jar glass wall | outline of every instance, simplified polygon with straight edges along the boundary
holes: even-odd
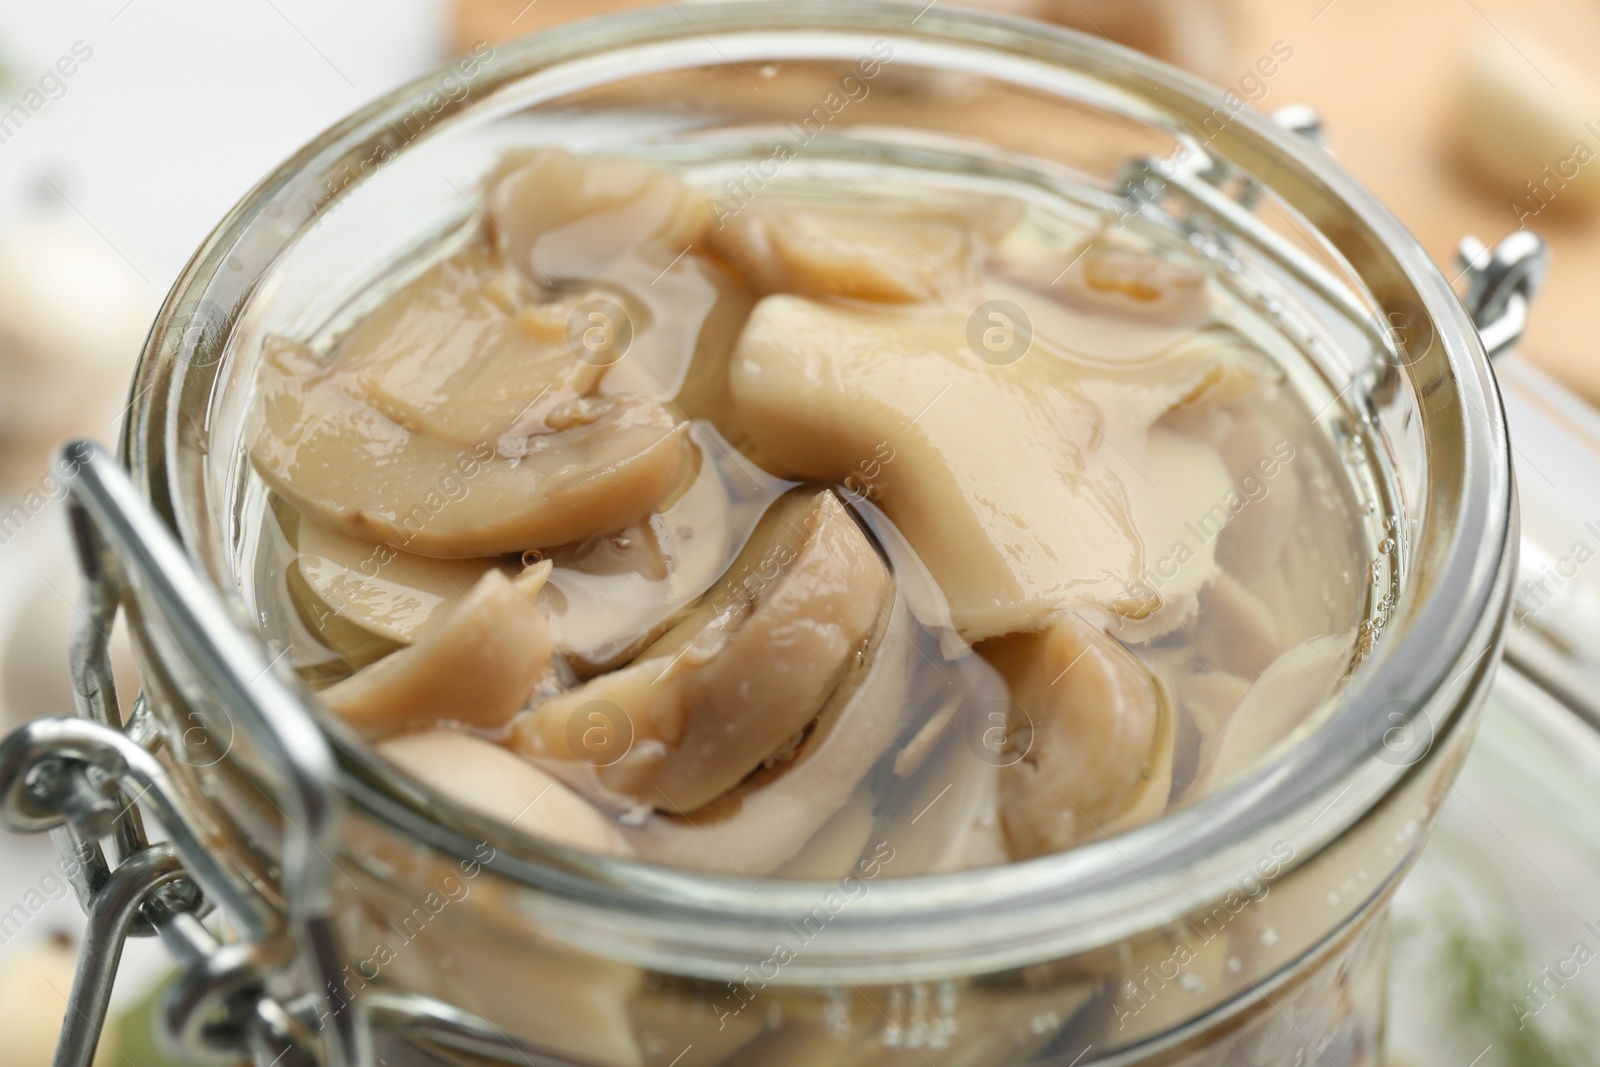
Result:
[[[257,537],[264,500],[243,447],[261,346],[267,334],[310,337],[349,321],[372,286],[478,217],[480,182],[507,149],[541,145],[670,161],[736,209],[776,174],[891,175],[941,187],[1021,189],[1183,249],[1278,327],[1291,380],[1329,451],[1350,462],[1350,510],[1370,541],[1371,559],[1347,577],[1363,621],[1352,639],[1354,669],[1332,700],[1253,767],[1151,824],[1039,860],[958,874],[894,879],[892,842],[848,884],[709,876],[596,857],[549,846],[427,793],[325,714],[354,806],[336,888],[346,895],[347,994],[384,1026],[406,1018],[404,995],[422,995],[488,1021],[476,1039],[438,1023],[433,1037],[485,1051],[512,1037],[563,1062],[606,1064],[1181,1063],[1377,1062],[1386,900],[1420,847],[1466,749],[1503,624],[1513,521],[1507,449],[1492,380],[1473,329],[1447,283],[1393,218],[1318,149],[1173,70],[1089,38],[967,12],[863,5],[753,3],[650,11],[564,28],[464,60],[369,107],[314,142],[249,195],[203,246],[168,300],[140,367],[123,447],[136,479],[249,629],[263,623]],[[157,620],[135,620],[176,769],[197,803],[216,804],[230,861],[270,885],[279,815],[256,785],[260,756],[240,737],[220,761],[195,751],[194,721],[222,735],[228,717],[189,684]]]

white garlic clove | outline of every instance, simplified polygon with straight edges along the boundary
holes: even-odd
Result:
[[[1594,160],[1600,145],[1600,85],[1591,74],[1518,31],[1516,46],[1498,34],[1482,34],[1471,47],[1449,121],[1449,134],[1458,157],[1474,175],[1507,198],[1515,216],[1524,227],[1550,207],[1558,214],[1586,213],[1600,207],[1600,164]]]
[[[108,439],[157,305],[156,296],[108,245],[65,208],[0,234],[0,479],[36,485],[59,442],[77,434]]]

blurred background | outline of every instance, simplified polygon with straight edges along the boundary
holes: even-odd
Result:
[[[74,434],[114,443],[135,355],[165,292],[214,223],[253,185],[312,136],[352,110],[459,53],[589,14],[643,5],[635,0],[234,0],[83,0],[77,3],[0,5],[0,715],[7,728],[29,716],[72,713],[65,654],[75,583],[50,448]],[[1519,227],[1544,234],[1555,257],[1521,354],[1588,401],[1600,401],[1600,359],[1592,353],[1600,282],[1600,2],[1589,0],[996,0],[978,5],[1070,26],[1175,63],[1261,110],[1306,103],[1322,113],[1331,151],[1390,205],[1453,279],[1458,240],[1472,233],[1490,242]],[[1435,838],[1396,906],[1389,1062],[1477,1067],[1600,1063],[1600,953],[1600,744],[1592,730],[1527,687],[1502,686]],[[0,838],[0,1067],[44,1067],[60,1024],[82,919],[47,841]],[[143,1019],[166,966],[157,947],[131,945],[100,1063],[162,1065]],[[119,654],[124,694],[138,688],[132,663]],[[694,3],[677,0],[679,13],[692,23]]]

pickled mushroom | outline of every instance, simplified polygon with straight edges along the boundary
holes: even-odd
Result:
[[[607,368],[597,390],[603,395],[633,395],[665,403],[684,419],[709,418],[728,430],[721,369],[753,302],[744,280],[710,257],[689,253],[703,241],[710,213],[704,201],[668,172],[633,161],[579,157],[551,148],[513,155],[489,178],[488,230],[508,269],[520,273],[539,286],[568,285],[579,295],[568,298],[574,317],[571,336],[580,348],[593,351],[584,358]],[[591,327],[598,332],[594,346],[588,339]]]
[[[1001,817],[1013,860],[1064,850],[1092,837],[1109,834],[1158,814],[1165,804],[1170,783],[1172,734],[1161,692],[1146,667],[1116,641],[1075,616],[1066,613],[1053,619],[1045,632],[1015,635],[984,643],[978,651],[1005,677],[1011,692],[1006,752],[1014,754],[1000,775]]]
[[[1252,764],[1299,729],[1345,674],[1353,640],[1350,634],[1320,636],[1291,646],[1268,665],[1234,710],[1216,738],[1215,755],[1207,770],[1206,784],[1219,784]]]
[[[1062,302],[1080,311],[1175,327],[1194,327],[1205,323],[1210,313],[1205,274],[1194,264],[1122,246],[1102,235],[1074,248],[1018,255],[1014,252],[1002,260],[1001,271],[1028,285],[1055,293]]]
[[[548,554],[556,565],[544,598],[555,642],[579,676],[585,678],[625,664],[682,619],[691,607],[720,579],[730,557],[758,523],[767,503],[781,492],[783,485],[746,463],[730,462],[731,446],[720,442],[713,429],[697,425],[692,432],[701,461],[689,485],[646,521],[596,539],[555,548]]]
[[[982,657],[965,648],[940,664],[937,674],[910,703],[922,712],[918,728],[898,741],[891,768],[896,778],[905,780],[892,802],[879,804],[877,834],[892,842],[905,868],[931,874],[1006,863],[1007,848],[999,818],[998,787],[1000,764],[1010,758],[996,743],[1005,734],[1008,687],[1003,677]]]
[[[747,501],[732,502],[724,473],[709,463],[700,467],[686,491],[649,520],[610,535],[552,549],[545,555],[555,566],[539,596],[556,650],[579,677],[588,677],[626,662],[670,627],[721,575],[732,538],[742,539],[761,515]],[[411,642],[422,627],[438,613],[459,602],[489,569],[514,577],[520,570],[501,558],[442,559],[416,555],[335,532],[301,518],[282,504],[278,506],[297,552],[285,580],[303,623],[350,662],[362,666]]]
[[[468,808],[534,835],[564,845],[605,855],[628,856],[632,851],[610,820],[595,807],[554,778],[493,743],[458,730],[434,729],[393,738],[377,744],[378,752],[427,785]]]
[[[502,726],[526,706],[540,684],[550,679],[552,646],[547,621],[533,600],[549,576],[550,563],[544,562],[513,581],[498,571],[487,571],[468,595],[419,632],[415,642],[320,692],[321,701],[367,736],[383,736],[447,722],[459,722],[482,727]]]
[[[972,750],[960,743],[946,745],[908,793],[896,817],[880,820],[878,833],[894,844],[907,869],[930,874],[1000,865],[1010,858],[999,817],[998,791],[999,769],[991,756],[974,760]],[[992,704],[982,704],[976,709],[981,716]]]
[[[666,263],[700,241],[712,217],[707,201],[665,170],[632,160],[578,156],[553,147],[509,154],[489,179],[488,224],[499,245],[547,279],[592,278],[603,276],[610,267],[632,256]]]
[[[955,210],[913,209],[884,213],[866,202],[848,207],[815,205],[805,207],[752,203],[720,220],[709,239],[711,247],[727,258],[761,292],[839,298],[895,304],[936,300],[976,289],[987,241]]]
[[[643,1067],[721,1067],[737,1050],[766,1028],[766,1012],[735,1012],[716,1004],[717,995],[727,995],[726,983],[679,977],[662,981],[658,978],[642,987],[628,1005],[633,1037],[644,1054]]]
[[[1152,557],[1176,541],[1195,499],[1225,493],[1228,483],[1214,454],[1190,443],[1187,455],[1168,450],[1182,472],[1158,483],[1145,474],[1150,426],[1213,368],[1203,361],[1128,375],[1096,374],[1044,350],[1003,366],[984,362],[968,346],[966,317],[947,314],[902,315],[831,307],[784,295],[758,304],[734,354],[731,392],[759,463],[793,477],[843,481],[883,442],[895,456],[874,483],[877,503],[925,562],[946,595],[955,627],[970,641],[1038,628],[1052,611],[1075,604],[1089,604],[1136,616],[1150,614],[1168,597],[1196,588],[1214,573],[1214,545],[1190,546],[1182,581],[1156,591],[1146,579],[1148,511],[1172,534],[1150,536]],[[1172,485],[1183,488],[1180,506],[1168,494]]]
[[[853,869],[877,828],[873,797],[870,790],[858,787],[845,804],[815,831],[810,839],[774,873],[779,877],[803,880],[824,880],[841,878]]]
[[[408,645],[438,613],[459,602],[489,570],[500,570],[509,577],[516,573],[498,560],[474,559],[438,559],[405,553],[302,521],[297,532],[295,571],[313,602],[307,604],[308,624],[318,622],[333,613],[381,639],[397,645]]]
[[[307,516],[340,531],[418,553],[448,557],[487,556],[576,541],[644,520],[680,483],[693,458],[686,427],[660,405],[635,398],[578,397],[545,414],[546,431],[518,439],[514,455],[504,455],[488,442],[469,447],[406,428],[376,408],[337,361],[325,368],[305,346],[275,338],[266,347],[259,381],[260,425],[250,456],[262,478]]]
[[[575,724],[598,702],[619,711],[632,735],[632,749],[598,770],[606,787],[651,808],[689,813],[722,795],[763,765],[778,758],[813,721],[880,626],[894,583],[880,554],[831,490],[794,492],[770,509],[725,577],[700,606],[629,665],[545,701],[514,727],[514,745],[530,756],[585,760],[589,754],[574,750]]]
[[[905,633],[912,622],[902,603],[896,603],[869,638],[869,654],[856,660],[793,750],[740,782],[736,788],[691,813],[670,812],[624,831],[642,860],[753,878],[769,875],[794,858],[847,803],[903,727],[910,680],[921,660],[910,643],[894,635]]]
[[[1062,289],[1066,299],[1083,309],[1183,325],[1200,325],[1209,315],[1205,276],[1195,265],[1144,252],[1121,249],[1092,242],[1068,272]]]
[[[503,435],[536,432],[546,414],[595,389],[607,367],[568,342],[569,321],[581,304],[604,295],[596,290],[547,294],[484,249],[474,246],[437,264],[362,319],[339,343],[335,366],[376,410],[409,430],[463,446],[497,442]]]
[[[250,458],[280,529],[266,532],[262,588],[287,590],[291,615],[273,620],[327,705],[428,786],[475,810],[581,849],[745,878],[837,878],[879,847],[898,854],[892,875],[921,875],[1022,861],[1135,827],[1267,755],[1304,723],[1380,628],[1362,627],[1367,520],[1280,361],[1300,343],[1250,307],[1249,294],[1180,245],[1026,201],[918,187],[872,200],[848,183],[776,184],[761,196],[712,200],[670,169],[543,148],[511,154],[485,179],[481,227],[427,257],[338,331],[325,357],[304,343],[268,338],[259,370]],[[627,967],[539,1008],[539,1029],[585,1046],[595,1029],[614,1062],[656,1062],[678,1008],[632,1033],[623,1012],[640,974]],[[900,1062],[923,1047],[838,1046],[798,1016],[771,1042],[752,1015],[717,1042],[696,1043],[687,1060]],[[1009,1055],[986,1025],[938,1046],[941,1062],[974,1064]],[[1013,1051],[1050,1039],[1033,1026]]]
[[[1211,670],[1192,674],[1184,678],[1177,687],[1177,699],[1192,726],[1198,742],[1192,772],[1186,791],[1192,791],[1195,784],[1206,780],[1217,754],[1218,745],[1228,723],[1250,691],[1252,682],[1224,671]]]
[[[827,997],[786,990],[782,1007],[784,1026],[763,1032],[726,1061],[726,1067],[996,1067],[1049,1062],[1051,1043],[1091,1011],[1099,984],[1094,978],[1040,967],[1024,982],[960,982],[863,985],[852,983]],[[906,1001],[921,997],[939,1004],[936,1010],[907,1010]],[[866,1026],[841,1026],[839,1020],[854,1016],[867,1021]]]
[[[1200,650],[1217,667],[1248,679],[1255,679],[1285,651],[1300,640],[1289,620],[1260,593],[1227,572],[1222,572],[1199,593],[1202,620]]]

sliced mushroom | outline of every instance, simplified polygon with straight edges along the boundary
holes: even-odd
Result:
[[[513,582],[498,571],[487,572],[469,594],[419,633],[415,642],[319,693],[323,702],[367,736],[385,736],[449,721],[484,727],[501,726],[527,705],[537,687],[551,677],[551,640],[544,614],[533,601],[551,571],[547,561]]]
[[[300,615],[315,629],[324,633],[335,616],[392,645],[409,645],[434,617],[462,599],[489,570],[498,570],[510,577],[517,572],[499,560],[475,559],[438,559],[410,554],[339,533],[310,522],[299,522],[292,576],[297,575],[306,595]]]
[[[762,765],[779,758],[816,717],[877,630],[893,592],[893,580],[877,550],[831,490],[793,492],[769,510],[723,581],[694,612],[628,666],[545,701],[514,728],[515,746],[529,755],[584,760],[574,748],[575,725],[597,701],[617,710],[632,731],[633,748],[598,772],[608,788],[651,808],[691,812],[728,791]]]
[[[591,279],[604,275],[611,266],[624,258],[637,257],[666,263],[701,240],[710,221],[710,209],[703,196],[692,191],[666,170],[631,160],[578,156],[553,147],[509,154],[489,180],[488,225],[513,264],[524,262],[543,279]]]
[[[1099,986],[1095,1016],[1103,1022],[1115,1019],[1117,1036],[1143,1042],[1169,1034],[1195,1017],[1195,1002],[1202,997],[1223,997],[1246,987],[1240,975],[1239,958],[1250,959],[1246,938],[1251,916],[1238,916],[1224,907],[1221,911],[1231,924],[1218,927],[1212,912],[1191,913],[1183,919],[1075,957],[1068,966],[1087,979],[1093,976]],[[1214,1045],[1204,1053],[1216,1064],[1239,1063],[1239,1047],[1224,1036],[1220,1048]],[[1249,906],[1243,894],[1235,893],[1228,898],[1230,904]]]
[[[728,356],[755,300],[741,279],[717,261],[692,252],[663,268],[645,259],[622,260],[599,279],[614,295],[610,315],[621,309],[627,345],[618,345],[606,359],[613,360],[599,389],[605,395],[632,394],[668,403],[685,419],[708,419],[721,425],[724,417],[726,385],[715,380],[725,374]]]
[[[1206,787],[1216,786],[1251,765],[1307,723],[1312,711],[1328,697],[1347,674],[1354,636],[1350,633],[1319,637],[1297,644],[1285,651],[1265,669],[1233,711],[1217,739],[1214,758],[1202,783]]]
[[[986,300],[1005,300],[1025,309],[1033,334],[1088,364],[1112,368],[1140,366],[1161,360],[1195,334],[1194,327],[1141,318],[1107,316],[1087,311],[1062,298],[1059,283],[1063,262],[1053,259],[1054,266],[1041,269],[1036,275],[1028,271],[1014,273],[1002,266],[1001,272],[985,277],[981,296]]]
[[[1289,620],[1255,589],[1224,571],[1200,591],[1199,647],[1203,655],[1216,667],[1248,679],[1255,679],[1286,650],[1300,640]]]
[[[542,426],[543,415],[594,391],[607,365],[568,340],[572,319],[583,305],[606,295],[596,290],[547,295],[485,248],[474,245],[431,268],[367,315],[340,341],[335,366],[356,382],[362,395],[381,413],[408,429],[463,446],[494,442],[507,433],[525,434]]]
[[[879,820],[878,836],[895,844],[898,868],[910,873],[931,874],[1005,864],[1009,857],[999,816],[998,795],[999,769],[991,758],[976,758],[959,731],[954,731],[931,762],[897,801],[896,810]]]
[[[935,873],[1004,864],[1008,858],[998,812],[998,775],[1001,754],[993,747],[998,734],[989,715],[1005,717],[1007,682],[984,658],[964,649],[939,665],[937,675],[924,676],[923,701],[907,700],[909,717],[922,724],[900,744],[892,762],[893,778],[878,800],[877,836],[894,844],[898,870],[910,873]]]
[[[1179,688],[1180,701],[1185,711],[1194,722],[1204,747],[1214,747],[1216,741],[1232,714],[1250,690],[1252,684],[1249,680],[1225,671],[1200,671],[1185,678]]]
[[[1129,507],[1142,544],[1139,570],[1126,589],[1124,603],[1112,605],[1125,613],[1116,620],[1117,638],[1128,643],[1144,643],[1166,636],[1193,622],[1199,611],[1199,594],[1220,571],[1216,558],[1221,533],[1225,533],[1240,512],[1230,505],[1238,498],[1216,451],[1156,425],[1145,435],[1142,454],[1135,460],[1129,451],[1107,462],[1129,489]]]
[[[956,693],[938,707],[897,751],[893,766],[894,774],[901,778],[910,778],[918,773],[934,750],[946,740],[946,731],[964,707],[968,693]]]
[[[754,877],[769,875],[796,855],[849,800],[901,730],[911,679],[921,663],[920,654],[902,635],[915,625],[902,603],[896,603],[867,643],[870,651],[856,661],[788,758],[771,763],[710,804],[686,815],[662,814],[624,831],[641,859],[689,869]]]
[[[1037,628],[1052,611],[1084,602],[1132,615],[1148,615],[1181,590],[1172,582],[1156,589],[1144,569],[1182,537],[1199,564],[1185,570],[1182,582],[1191,588],[1208,578],[1214,545],[1183,533],[1184,523],[1228,485],[1214,452],[1171,434],[1160,456],[1151,451],[1149,427],[1213,368],[1203,361],[1117,371],[1085,366],[1034,337],[1035,350],[1000,365],[980,359],[969,339],[969,318],[944,314],[909,315],[833,307],[781,295],[758,303],[736,351],[731,371],[732,393],[758,463],[779,475],[841,482],[886,444],[896,458],[878,472],[876,501],[938,580],[956,627],[969,641]]]
[[[845,805],[820,827],[799,852],[774,872],[776,877],[801,880],[831,880],[844,877],[853,869],[872,836],[876,825],[873,792],[863,786],[858,788]]]
[[[637,355],[614,366],[602,384],[602,391],[623,390],[654,398],[670,396],[674,410],[685,419],[707,421],[731,442],[743,442],[744,434],[728,396],[728,368],[731,355],[756,300],[743,279],[711,259],[691,254],[660,276],[646,279],[639,302],[655,320],[684,321],[686,305],[692,312],[704,308],[703,315],[692,321],[699,327],[690,349],[658,340],[648,346],[635,346]],[[708,286],[714,295],[708,304],[702,294]],[[629,292],[640,292],[636,284]]]
[[[582,346],[590,322],[615,335],[590,361],[608,366],[600,390],[607,395],[632,394],[671,404],[685,418],[708,418],[729,432],[724,379],[727,356],[754,300],[743,280],[717,261],[698,252],[709,216],[705,200],[667,172],[637,162],[579,157],[551,148],[511,156],[491,180],[488,226],[506,264],[546,285],[574,282],[598,289],[572,310],[577,315],[574,337]]]
[[[1113,639],[1074,615],[1057,615],[1043,633],[1015,635],[984,643],[978,650],[1006,678],[1011,690],[1007,752],[1014,755],[1000,776],[1001,817],[1013,859],[1024,859],[1065,849],[1101,834],[1109,834],[1157,816],[1165,804],[1170,783],[1172,728],[1159,688],[1145,666]]]
[[[555,565],[538,600],[547,617],[554,646],[579,677],[590,677],[626,662],[670,628],[721,576],[735,547],[743,542],[783,484],[743,461],[730,469],[723,459],[739,459],[730,447],[699,435],[715,432],[697,428],[692,434],[711,445],[688,487],[654,516],[623,531],[552,549],[545,556]],[[325,529],[280,503],[281,520],[298,552],[285,577],[302,622],[350,663],[361,667],[413,641],[418,631],[434,616],[460,601],[488,569],[513,577],[521,570],[502,559],[440,559],[415,555]]]
[[[301,344],[274,338],[266,345],[259,382],[260,426],[251,450],[252,462],[265,481],[308,517],[342,532],[426,555],[449,557],[489,556],[576,541],[622,528],[646,518],[679,485],[694,458],[686,427],[659,405],[635,398],[576,398],[545,414],[546,432],[518,438],[510,456],[485,443],[468,447],[408,429],[369,404],[353,375],[320,366],[317,357]]]
[[[709,238],[711,246],[728,259],[761,293],[783,292],[816,298],[832,297],[894,304],[931,301],[975,290],[987,243],[983,234],[956,210],[891,208],[888,214],[866,202],[848,206],[813,204],[802,205],[752,202],[721,218]]]
[[[1178,686],[1178,699],[1198,738],[1198,751],[1186,791],[1192,793],[1196,785],[1208,779],[1211,767],[1216,758],[1220,740],[1235,710],[1240,706],[1252,686],[1249,680],[1224,671],[1204,671],[1187,676]]]
[[[629,856],[632,851],[611,821],[594,806],[554,778],[492,742],[452,729],[437,729],[410,734],[381,742],[377,751],[429,786],[464,806],[536,836],[568,846],[606,855]]]
[[[1297,452],[1287,437],[1277,435],[1274,426],[1258,411],[1222,444],[1221,453],[1245,502],[1218,541],[1218,561],[1232,573],[1256,580],[1276,570],[1303,513],[1300,471],[1294,462]]]
[[[722,576],[732,554],[750,534],[770,501],[782,493],[778,482],[745,464],[730,468],[728,461],[734,451],[707,427],[693,429],[701,461],[690,485],[655,516],[621,532],[551,551],[556,567],[544,597],[556,644],[581,677],[589,677],[627,662],[665,633]]]
[[[416,931],[415,909],[422,906],[418,893],[388,889],[393,900],[385,921],[365,944],[395,945],[397,951],[382,957],[385,976],[395,985],[435,999],[514,1034],[536,1036],[545,1063],[576,1063],[610,1067],[643,1067],[648,1062],[631,1028],[630,1006],[644,988],[647,974],[642,968],[572,944],[571,932],[528,920],[511,895],[449,875],[444,886],[463,885],[474,899],[464,907],[474,916],[445,914]]]
[[[1035,256],[1009,257],[1001,269],[1022,282],[1051,293],[1069,306],[1090,314],[1138,320],[1154,324],[1191,327],[1205,322],[1210,314],[1205,274],[1193,261],[1174,258],[1149,249],[1129,246],[1102,235],[1074,247]]]

